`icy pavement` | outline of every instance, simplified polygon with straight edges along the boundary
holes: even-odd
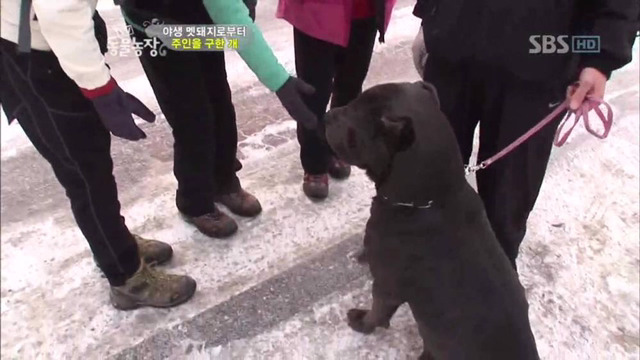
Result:
[[[251,359],[413,359],[419,354],[421,342],[410,314],[404,306],[392,321],[391,328],[366,337],[352,332],[344,321],[346,310],[355,305],[368,305],[370,284],[366,269],[351,262],[346,256],[359,245],[373,189],[360,170],[348,181],[331,183],[331,197],[323,204],[310,203],[300,192],[301,172],[294,135],[294,123],[287,118],[274,96],[261,87],[234,53],[227,58],[241,136],[240,147],[245,166],[240,175],[244,186],[261,199],[265,212],[255,220],[239,220],[240,232],[229,241],[210,240],[179,219],[172,201],[176,185],[171,170],[171,134],[164,120],[142,126],[150,137],[140,144],[114,140],[113,153],[126,222],[135,232],[172,243],[176,256],[166,268],[175,273],[190,273],[198,282],[198,291],[191,302],[171,310],[144,309],[119,313],[108,304],[108,286],[93,264],[89,249],[73,222],[64,193],[53,177],[47,164],[31,149],[17,125],[2,123],[1,358],[47,359]],[[522,282],[527,287],[532,324],[543,359],[637,359],[640,351],[638,322],[640,270],[639,242],[638,51],[636,46],[634,63],[615,73],[608,85],[607,98],[615,112],[615,125],[607,141],[598,141],[580,128],[565,147],[554,149],[548,173],[519,261]],[[367,84],[418,79],[410,59],[410,45],[419,23],[411,14],[411,1],[399,1],[386,44],[377,46]],[[275,1],[260,1],[257,20],[285,67],[292,70],[291,27],[274,17]],[[134,58],[115,59],[114,72],[123,86],[157,109],[148,84]],[[103,14],[111,26],[122,26],[116,10],[105,8]]]

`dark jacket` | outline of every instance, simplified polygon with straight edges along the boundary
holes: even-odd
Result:
[[[116,0],[118,5],[130,12],[142,15],[151,15],[156,17],[161,21],[165,23],[186,24],[214,24],[207,12],[202,0]],[[255,8],[257,4],[257,0],[243,0],[243,3],[249,8]]]
[[[137,20],[138,16],[147,20],[148,17],[157,17],[162,23],[169,24],[196,24],[201,25],[213,23],[205,8],[202,0],[182,0],[178,1],[172,0],[120,0],[122,4],[121,7],[128,15],[132,15]],[[141,20],[138,25],[142,24]]]
[[[476,60],[499,66],[514,73],[522,79],[543,82],[563,82],[575,80],[579,70],[585,67],[594,67],[609,77],[611,72],[627,64],[631,59],[631,50],[639,27],[640,1],[636,0],[424,0],[418,0],[413,14],[422,19],[425,44],[429,54],[456,62],[463,60]],[[535,47],[530,40],[531,35],[598,35],[600,39],[600,53],[580,54],[569,52],[565,54],[533,54],[528,52]],[[566,41],[571,48],[571,37]]]

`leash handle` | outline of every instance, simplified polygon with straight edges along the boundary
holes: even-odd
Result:
[[[569,108],[570,99],[567,99],[560,104],[549,114],[536,125],[502,150],[489,158],[476,165],[465,167],[465,172],[469,174],[485,168],[489,166],[519,146],[552,121],[560,114],[564,111],[569,109],[560,123],[555,135],[554,142],[555,146],[560,147],[564,145],[573,130],[580,120],[584,121],[586,130],[594,136],[600,139],[605,139],[608,135],[611,129],[613,122],[613,111],[609,104],[602,99],[592,96],[587,96],[584,101],[578,109],[574,111]],[[601,134],[594,130],[591,125],[588,114],[593,109],[605,128]],[[573,122],[566,132],[562,132],[572,115],[574,115]],[[607,110],[607,115],[605,116],[599,106],[604,105]]]
[[[613,112],[609,104],[601,99],[592,96],[588,96],[581,106],[575,111],[569,111],[558,127],[554,141],[554,145],[560,147],[564,145],[573,130],[580,120],[583,120],[587,132],[600,139],[605,139],[608,135],[612,126],[613,120]],[[602,134],[599,133],[592,128],[588,113],[593,109],[601,121],[604,129]],[[573,123],[565,133],[561,136],[562,131],[570,118],[571,114],[575,115]],[[607,115],[605,116],[599,106],[604,105],[607,109]]]

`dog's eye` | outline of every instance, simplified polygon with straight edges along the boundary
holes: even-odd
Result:
[[[350,149],[355,149],[357,146],[356,137],[355,132],[353,128],[348,128],[347,135],[347,144]]]

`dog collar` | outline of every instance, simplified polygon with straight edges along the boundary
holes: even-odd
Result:
[[[392,206],[401,207],[420,209],[427,209],[432,207],[433,205],[433,200],[429,200],[426,204],[422,205],[416,204],[412,202],[408,203],[402,202],[395,202],[384,196],[380,195],[377,196],[373,198],[375,199],[373,200],[378,199],[382,200]]]

